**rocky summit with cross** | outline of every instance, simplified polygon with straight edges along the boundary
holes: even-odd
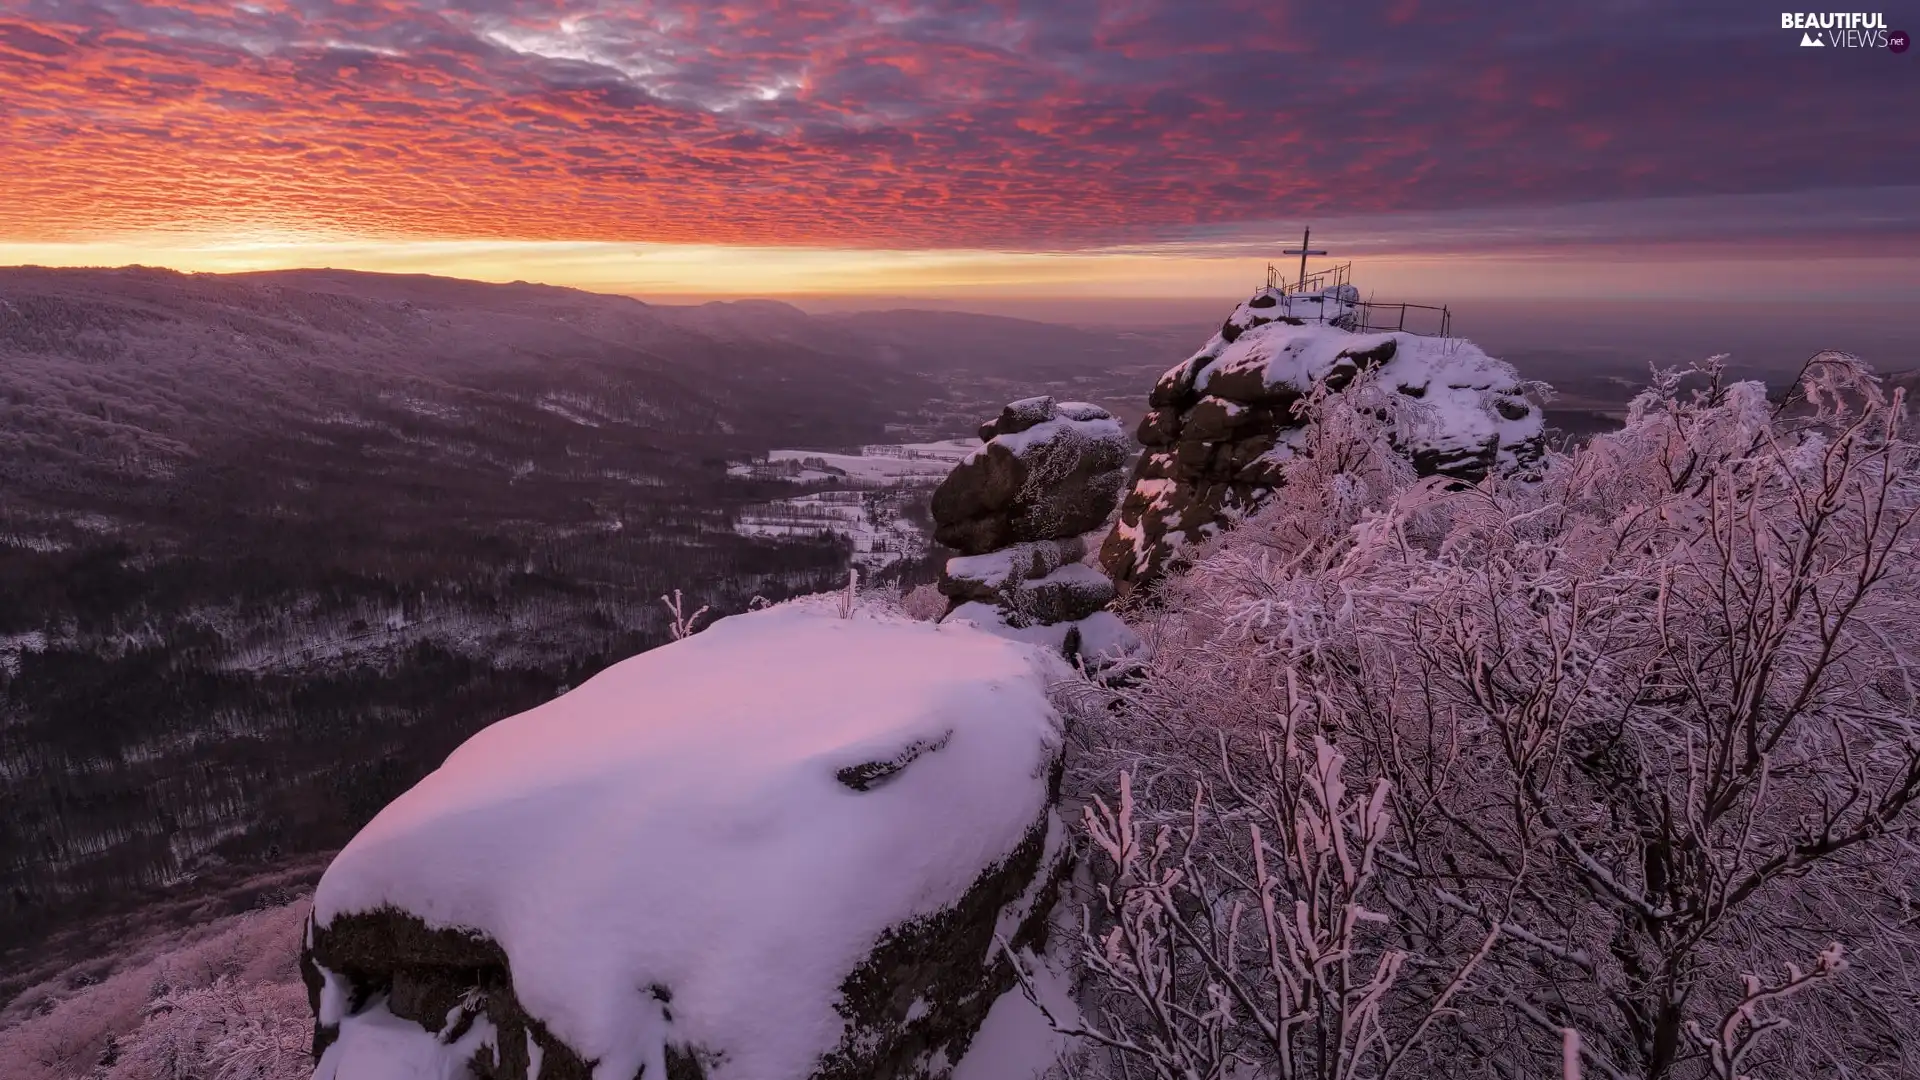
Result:
[[[1418,473],[1476,481],[1492,472],[1527,473],[1544,454],[1543,415],[1513,368],[1462,339],[1406,331],[1408,306],[1363,303],[1356,288],[1345,281],[1307,293],[1304,254],[1301,280],[1290,287],[1266,286],[1242,303],[1199,351],[1160,377],[1136,433],[1145,450],[1135,467],[1116,522],[1100,547],[1100,559],[1122,596],[1163,576],[1184,547],[1213,535],[1236,517],[1257,511],[1286,479],[1289,463],[1309,450],[1309,405],[1318,393],[1341,394],[1369,374],[1371,382],[1413,403],[1405,426],[1392,439]],[[1440,312],[1439,327],[1450,330],[1450,312]]]

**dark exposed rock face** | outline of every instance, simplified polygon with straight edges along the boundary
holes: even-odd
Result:
[[[301,956],[301,969],[316,1018],[321,1015],[322,967],[347,984],[349,1013],[384,995],[389,1011],[452,1043],[482,1015],[500,1031],[496,1050],[479,1052],[469,1066],[476,1078],[521,1080],[528,1076],[528,1042],[542,1051],[541,1080],[592,1080],[592,1067],[523,1010],[514,994],[506,955],[496,944],[479,934],[432,928],[410,913],[391,908],[336,917],[326,928],[310,927],[310,944]],[[323,1024],[316,1020],[313,1050],[316,1060],[338,1036],[338,1025]],[[689,1058],[694,1070],[682,1072],[690,1080],[704,1075]]]
[[[1044,950],[1048,912],[1069,867],[1069,853],[1051,805],[1057,799],[1062,769],[1057,759],[1049,776],[1049,806],[1008,856],[985,871],[955,904],[936,914],[889,929],[842,982],[837,1010],[848,1026],[840,1044],[798,1080],[941,1080],[963,1055],[995,999],[1015,986],[1015,974],[994,940],[998,929],[1015,949]],[[300,964],[314,1014],[319,1018],[326,972],[345,984],[349,1013],[383,997],[388,1011],[452,1043],[483,1019],[498,1033],[467,1065],[477,1080],[530,1080],[529,1046],[538,1047],[540,1080],[593,1080],[593,1066],[524,1009],[515,995],[509,959],[498,945],[480,934],[429,927],[415,915],[390,908],[337,916],[325,927],[312,927]],[[668,1044],[666,1080],[707,1080],[718,1057],[703,1047]],[[871,791],[905,766],[891,759],[859,772],[858,782],[841,779],[856,791]],[[318,1058],[338,1035],[338,1027],[316,1021],[313,1054]],[[672,1022],[673,988],[657,985],[644,988]],[[906,761],[941,748],[926,745]]]
[[[970,556],[1016,544],[1078,536],[1103,524],[1116,504],[1129,447],[1119,425],[1105,411],[1084,403],[1058,403],[1043,397],[1011,403],[999,418],[982,426],[987,445],[957,466],[934,493],[931,507],[937,541]]]
[[[1161,576],[1181,546],[1217,531],[1233,514],[1254,511],[1282,481],[1282,465],[1302,441],[1305,423],[1293,407],[1321,387],[1342,392],[1365,372],[1377,371],[1382,382],[1410,400],[1424,402],[1432,418],[1427,431],[1397,445],[1422,475],[1444,474],[1475,482],[1492,471],[1523,472],[1535,466],[1543,453],[1542,417],[1513,370],[1466,342],[1399,333],[1365,334],[1345,331],[1351,287],[1317,298],[1284,298],[1266,291],[1240,306],[1201,351],[1160,377],[1135,436],[1147,450],[1136,466],[1118,522],[1102,544],[1100,559],[1122,595]],[[1325,317],[1298,318],[1303,299],[1326,306]]]

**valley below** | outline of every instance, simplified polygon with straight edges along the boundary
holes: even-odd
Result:
[[[561,289],[317,271],[221,277],[148,270],[66,271],[0,270],[0,970],[28,972],[67,928],[299,863],[337,846],[480,727],[562,693],[611,663],[669,640],[668,594],[721,616],[767,600],[844,585],[849,566],[876,583],[931,579],[926,494],[972,443],[974,427],[1009,398],[1078,385],[1093,399],[1138,398],[1178,340],[953,314],[900,312],[826,318],[759,301],[675,309]]]

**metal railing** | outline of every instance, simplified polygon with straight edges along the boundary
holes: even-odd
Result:
[[[1349,284],[1349,263],[1308,276],[1292,285],[1270,284],[1254,294],[1290,298],[1283,303],[1288,317],[1329,324],[1354,332],[1403,332],[1423,336],[1451,338],[1451,314],[1449,306],[1339,298],[1327,294],[1332,290]]]
[[[1286,282],[1275,265],[1268,263],[1265,289],[1275,290],[1284,295],[1291,295],[1322,292],[1328,289],[1350,284],[1351,262],[1310,274],[1290,284]]]
[[[1347,305],[1351,311],[1326,321],[1356,332],[1404,332],[1423,336],[1452,337],[1450,309],[1446,306],[1366,301],[1354,301]],[[1410,314],[1415,324],[1412,329],[1408,325]]]

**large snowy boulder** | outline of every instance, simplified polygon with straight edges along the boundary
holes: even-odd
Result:
[[[1071,538],[1103,525],[1118,501],[1130,445],[1120,425],[1107,412],[1092,404],[1039,397],[1010,403],[999,418],[983,426],[984,445],[964,459],[935,490],[931,505],[936,540],[967,555],[979,555],[1014,544]]]
[[[1014,983],[995,935],[1023,948],[1037,945],[1063,861],[1062,827],[1053,812],[1060,738],[1046,689],[1068,669],[1045,651],[959,623],[936,625],[858,611],[843,619],[833,600],[814,598],[720,621],[700,634],[617,664],[564,696],[483,730],[377,817],[338,855],[317,889],[305,963],[314,1002],[320,1080],[445,1080],[466,1076],[520,1080],[936,1080],[947,1075],[995,999]]]
[[[1352,295],[1331,289],[1322,296],[1300,298],[1264,291],[1240,306],[1201,351],[1161,376],[1136,435],[1145,447],[1117,521],[1101,547],[1101,561],[1123,594],[1158,577],[1181,546],[1214,532],[1234,515],[1258,508],[1281,480],[1281,465],[1304,443],[1305,423],[1293,407],[1322,388],[1337,394],[1371,370],[1386,387],[1414,401],[1423,418],[1416,435],[1396,444],[1422,475],[1443,474],[1474,482],[1494,471],[1519,472],[1535,467],[1543,453],[1543,419],[1514,370],[1464,340],[1403,333],[1354,333],[1338,324],[1350,318]],[[1330,308],[1329,323],[1306,317],[1302,299]]]

